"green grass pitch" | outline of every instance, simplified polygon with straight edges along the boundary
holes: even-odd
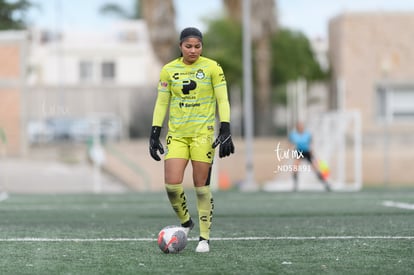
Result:
[[[23,195],[11,194],[9,198],[0,202],[0,274],[7,274],[414,274],[414,189],[400,190],[367,190],[355,193],[322,193],[317,192],[291,193],[240,192],[232,191],[214,193],[215,205],[210,253],[200,254],[193,252],[197,244],[198,226],[190,233],[190,240],[184,251],[178,254],[162,254],[156,243],[157,232],[164,226],[178,223],[164,193],[154,193],[54,195]],[[196,221],[195,195],[190,188],[187,193],[191,213]]]

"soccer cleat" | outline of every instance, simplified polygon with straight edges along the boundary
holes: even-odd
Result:
[[[324,186],[326,192],[331,192],[332,190],[331,185],[330,183],[326,181],[322,181],[322,183]]]
[[[185,223],[181,225],[183,227],[184,231],[188,237],[189,232],[194,228],[194,223],[190,217],[190,220],[189,220]]]
[[[204,253],[209,252],[210,248],[209,250],[209,241],[207,240],[200,240],[198,244],[195,251],[200,253]]]

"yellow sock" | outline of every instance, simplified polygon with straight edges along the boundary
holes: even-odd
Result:
[[[188,210],[187,207],[187,202],[185,193],[182,184],[165,184],[165,186],[167,193],[168,197],[172,207],[180,220],[181,224],[185,223],[186,222],[190,219],[190,215]]]
[[[205,186],[201,187],[195,187],[197,198],[197,206],[199,218],[200,236],[205,239],[208,240],[210,236],[210,231],[212,220],[214,205],[211,191],[209,186]]]

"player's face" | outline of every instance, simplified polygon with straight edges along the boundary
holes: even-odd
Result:
[[[300,134],[301,133],[304,131],[304,125],[302,123],[298,123],[297,126],[297,130]]]
[[[182,53],[183,57],[183,62],[186,64],[190,65],[197,61],[202,52],[202,42],[197,38],[190,37],[182,42],[180,46],[180,49]]]

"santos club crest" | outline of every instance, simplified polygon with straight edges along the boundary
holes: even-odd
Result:
[[[202,69],[199,69],[196,74],[197,75],[195,75],[197,79],[204,79],[205,78],[205,74]]]

